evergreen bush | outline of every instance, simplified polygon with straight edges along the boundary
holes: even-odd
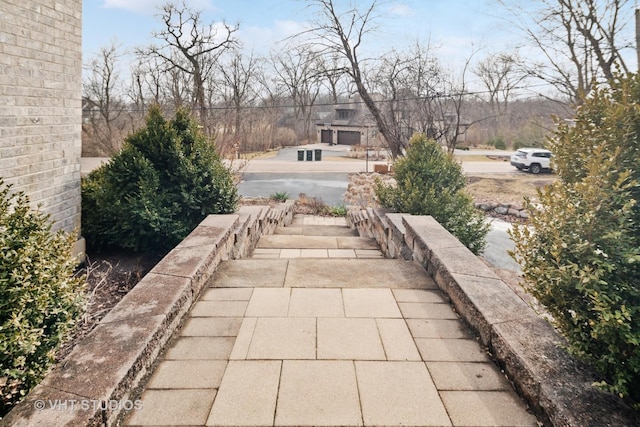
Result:
[[[107,163],[87,176],[82,182],[83,206],[83,234],[91,248],[98,250],[106,248],[117,248],[141,251],[166,252],[175,246],[209,214],[223,214],[235,211],[238,199],[237,190],[231,173],[218,156],[214,147],[200,131],[197,123],[186,110],[180,109],[172,120],[165,120],[158,107],[152,107],[146,119],[146,126],[127,137],[122,150]]]
[[[560,331],[568,338],[571,352],[590,364],[603,375],[602,386],[622,397],[627,397],[637,404],[640,400],[640,111],[640,77],[634,75],[622,78],[610,88],[597,88],[577,111],[575,122],[571,125],[558,123],[558,129],[548,141],[548,148],[554,152],[553,166],[559,177],[554,183],[539,191],[539,204],[525,203],[530,213],[530,227],[523,225],[515,227],[512,233],[516,246],[512,255],[522,266],[529,291],[547,307]]]
[[[410,141],[406,156],[397,160],[394,165],[396,185],[389,185],[378,182],[375,189],[376,194],[382,206],[400,212],[418,215],[431,215],[475,254],[481,253],[484,248],[486,235],[489,229],[482,213],[474,208],[472,199],[464,190],[467,182],[460,165],[434,141],[429,139],[423,134],[415,134]]]
[[[28,198],[23,192],[13,193],[0,177],[0,418],[44,377],[54,360],[54,353],[71,331],[77,318],[83,311],[84,281],[74,275],[76,264],[71,252],[76,236],[64,232],[52,233],[49,216],[31,209]]]

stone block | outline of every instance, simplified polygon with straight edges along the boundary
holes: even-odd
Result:
[[[478,332],[483,343],[489,346],[493,325],[514,320],[528,320],[533,313],[526,303],[515,294],[505,283],[498,279],[460,274],[451,274],[447,283],[446,291],[458,312],[472,328]]]
[[[160,315],[136,319],[128,318],[123,320],[100,324],[80,343],[72,351],[63,363],[46,376],[41,385],[94,401],[118,400],[128,397],[130,392],[145,375],[171,334],[164,329],[165,317]],[[117,413],[120,408],[107,409],[108,417]]]
[[[563,348],[567,344],[545,320],[534,315],[530,320],[506,322],[494,326],[491,338],[491,349],[516,387],[542,419],[547,419],[551,425],[583,425],[587,426],[614,425],[639,425],[637,413],[624,404],[622,400],[608,393],[600,391],[592,385],[598,379],[585,366],[568,355]]]

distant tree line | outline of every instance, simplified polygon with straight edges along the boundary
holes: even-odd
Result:
[[[392,156],[402,155],[413,132],[423,132],[451,150],[460,145],[478,145],[503,140],[508,148],[526,145],[541,145],[545,134],[554,128],[551,114],[568,119],[594,83],[610,80],[613,70],[627,70],[623,52],[632,45],[624,37],[629,18],[631,3],[626,0],[597,1],[545,0],[536,4],[496,1],[514,14],[514,23],[528,39],[526,46],[506,52],[470,51],[468,58],[453,71],[438,56],[438,50],[427,42],[417,41],[405,46],[401,40],[393,50],[365,60],[362,52],[384,9],[377,0],[355,8],[340,9],[336,0],[306,0],[316,16],[310,30],[286,41],[281,50],[262,56],[246,51],[237,37],[239,26],[220,22],[204,22],[201,11],[192,9],[184,3],[166,3],[159,12],[159,30],[153,33],[156,43],[126,51],[115,40],[85,61],[83,136],[85,155],[112,155],[118,151],[126,135],[143,125],[149,106],[158,105],[169,114],[184,106],[194,112],[207,135],[214,138],[221,154],[258,150],[316,140],[316,124],[333,111],[334,105],[356,99],[369,114]],[[132,58],[128,72],[122,69],[125,57]]]

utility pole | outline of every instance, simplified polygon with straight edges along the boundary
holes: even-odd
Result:
[[[636,9],[635,14],[635,21],[636,43],[637,61],[638,67],[638,71],[640,71],[640,9]]]

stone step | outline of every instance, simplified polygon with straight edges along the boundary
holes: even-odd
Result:
[[[375,249],[379,249],[376,241],[372,238],[368,238],[349,236],[314,236],[292,235],[269,235],[261,237],[257,244],[256,248],[263,249]]]
[[[291,235],[314,236],[342,236],[346,237],[353,236],[357,238],[358,234],[357,230],[353,230],[346,226],[334,225],[293,225],[295,226],[280,227],[275,230],[275,235]]]
[[[384,258],[383,253],[377,249],[294,249],[264,248],[256,248],[251,256],[254,259],[266,259],[289,258],[375,258]]]
[[[243,259],[222,262],[209,280],[206,286],[217,287],[312,287],[335,288],[396,288],[437,289],[435,282],[417,262],[392,259],[312,259],[299,258],[295,259]]]

